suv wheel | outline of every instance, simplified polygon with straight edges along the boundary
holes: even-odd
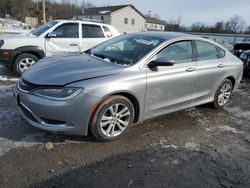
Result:
[[[23,53],[19,55],[18,55],[15,60],[14,63],[14,70],[19,76],[25,71],[29,68],[36,62],[39,60],[35,55],[28,53]]]
[[[114,140],[118,138],[125,133],[127,129],[132,123],[134,119],[134,108],[132,103],[126,98],[122,96],[112,96],[107,98],[102,102],[99,105],[93,115],[90,122],[90,129],[93,135],[100,141],[109,141]]]
[[[216,109],[220,109],[224,107],[229,100],[230,97],[232,93],[233,87],[232,82],[230,80],[226,79],[225,79],[217,90],[215,94],[213,105]]]

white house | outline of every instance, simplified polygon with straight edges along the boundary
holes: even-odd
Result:
[[[146,29],[149,31],[164,31],[165,29],[165,23],[162,21],[158,19],[152,17],[148,17],[147,15],[146,20]]]
[[[146,17],[132,5],[127,5],[110,6],[102,7],[97,7],[85,9],[83,15],[74,16],[74,19],[85,19],[96,20],[100,20],[117,28],[120,33],[128,33],[144,31],[147,29],[145,29]]]

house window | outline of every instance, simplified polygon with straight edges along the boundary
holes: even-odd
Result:
[[[128,18],[124,18],[124,24],[128,24]]]
[[[90,19],[92,19],[92,16],[90,16]]]
[[[134,25],[135,25],[135,19],[131,19],[131,24]]]
[[[102,22],[104,19],[104,17],[102,15],[101,18]]]

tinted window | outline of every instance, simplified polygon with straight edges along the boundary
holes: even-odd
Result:
[[[79,36],[79,24],[77,23],[67,23],[63,24],[58,27],[53,31],[56,35],[56,38],[78,38]]]
[[[206,42],[199,41],[195,41],[198,55],[198,60],[200,61],[216,59],[218,58],[217,50],[215,46]]]
[[[109,28],[105,26],[103,26],[103,28],[107,37],[112,37],[113,35]]]
[[[82,32],[82,37],[85,38],[105,38],[104,34],[100,26],[95,25],[91,25],[83,24],[82,27],[83,25]]]
[[[160,52],[158,53],[156,58],[163,57],[165,57],[169,59],[169,60],[173,60],[176,62],[174,63],[179,63],[192,62],[192,45],[191,41],[181,41],[183,42],[179,42],[169,45],[171,46],[168,46]]]

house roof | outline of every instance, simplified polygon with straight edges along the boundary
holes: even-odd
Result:
[[[153,23],[158,24],[165,25],[165,22],[160,20],[159,19],[147,16],[146,19],[147,23]]]
[[[130,6],[131,7],[143,17],[146,19],[146,17],[137,9],[131,4],[127,4],[125,5],[109,6],[100,7],[96,7],[85,9],[84,10],[84,15],[108,15],[115,11],[119,10],[128,6]]]

